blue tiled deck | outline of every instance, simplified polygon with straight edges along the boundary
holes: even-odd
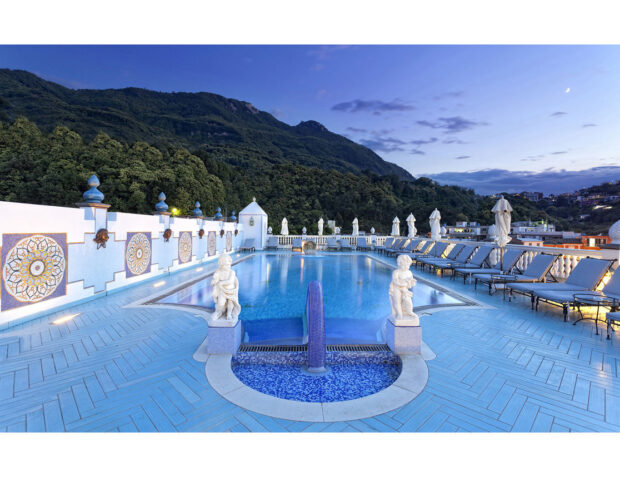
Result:
[[[620,347],[616,335],[608,342],[603,334],[595,336],[593,322],[563,323],[561,309],[542,306],[538,313],[531,311],[529,300],[521,298],[512,303],[503,302],[501,294],[489,297],[484,287],[475,293],[473,286],[423,273],[424,277],[495,307],[491,309],[444,310],[422,318],[423,338],[438,356],[428,363],[430,380],[422,393],[405,407],[372,418],[355,421],[317,424],[276,419],[246,411],[221,398],[207,383],[203,364],[191,358],[208,331],[205,321],[189,312],[148,308],[121,308],[125,305],[154,292],[153,283],[148,283],[0,332],[0,431],[433,431],[512,431],[516,432],[581,431],[620,431]],[[195,268],[165,278],[167,286],[197,276]],[[49,325],[53,318],[79,312],[77,319],[61,325]]]

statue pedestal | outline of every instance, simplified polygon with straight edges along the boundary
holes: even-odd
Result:
[[[401,355],[420,354],[421,350],[421,338],[422,334],[421,327],[415,320],[402,320],[395,322],[391,316],[386,321],[386,340],[389,347],[395,354]]]
[[[233,324],[224,320],[220,320],[216,322],[209,321],[208,326],[207,349],[207,354],[235,354],[237,351],[243,339],[243,326],[240,320]]]

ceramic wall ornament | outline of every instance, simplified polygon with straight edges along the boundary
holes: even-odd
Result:
[[[169,242],[170,237],[171,239],[172,233],[171,229],[169,229],[169,228],[164,231],[163,236],[165,242]]]
[[[66,295],[67,246],[66,239],[66,234],[3,234],[2,261],[2,290],[1,311],[19,307],[60,296]]]
[[[137,276],[151,272],[152,242],[150,232],[128,232],[127,235],[125,256],[126,272],[127,278]]]
[[[180,233],[179,237],[178,246],[178,258],[180,264],[188,263],[191,259],[192,255],[192,236],[191,232],[186,231]]]
[[[200,229],[198,233],[199,237],[199,239],[202,239],[205,233],[204,229]]]
[[[225,231],[226,230],[222,229],[220,231],[220,237],[223,237],[225,233]]]
[[[213,256],[216,254],[217,250],[217,239],[216,241],[217,236],[215,231],[210,231],[208,232],[207,243],[207,250],[208,256]]]
[[[226,251],[231,253],[233,246],[232,231],[227,231],[226,234]]]
[[[97,249],[106,247],[106,243],[109,239],[109,234],[107,229],[103,228],[102,228],[97,231],[97,232],[94,239],[93,240],[97,245]]]

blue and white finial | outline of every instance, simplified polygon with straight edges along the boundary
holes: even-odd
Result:
[[[100,182],[96,175],[93,174],[88,180],[88,185],[90,188],[82,195],[86,203],[102,203],[104,198],[104,194],[96,188],[100,185]]]
[[[203,214],[201,209],[200,208],[200,203],[201,202],[197,201],[195,203],[195,208],[193,211],[193,215],[196,217],[202,217]]]
[[[214,218],[216,220],[222,220],[223,218],[220,207],[218,207],[217,206],[216,211]]]
[[[238,219],[237,218],[235,214],[235,211],[233,210],[230,217],[230,221],[234,222]]]
[[[168,206],[165,202],[166,196],[162,191],[158,196],[158,198],[159,202],[157,203],[155,207],[158,213],[159,212],[167,212],[168,208]]]

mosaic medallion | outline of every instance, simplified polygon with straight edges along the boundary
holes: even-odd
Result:
[[[191,232],[181,232],[179,237],[178,248],[178,253],[179,263],[183,264],[188,262],[191,260],[192,252],[192,236]]]
[[[230,231],[226,232],[226,251],[228,252],[232,251],[233,245],[232,233],[233,232]]]
[[[212,256],[216,254],[216,232],[214,231],[209,231],[208,234],[207,244],[207,248],[208,256]]]
[[[66,294],[66,234],[36,234],[32,235],[14,234],[3,234],[2,279],[3,288],[2,297],[2,310],[8,309],[42,301],[49,298]]]
[[[140,232],[136,233],[128,233],[127,236],[125,257],[126,263],[126,276],[128,277],[135,276],[150,272],[151,264],[151,236],[150,232]]]

